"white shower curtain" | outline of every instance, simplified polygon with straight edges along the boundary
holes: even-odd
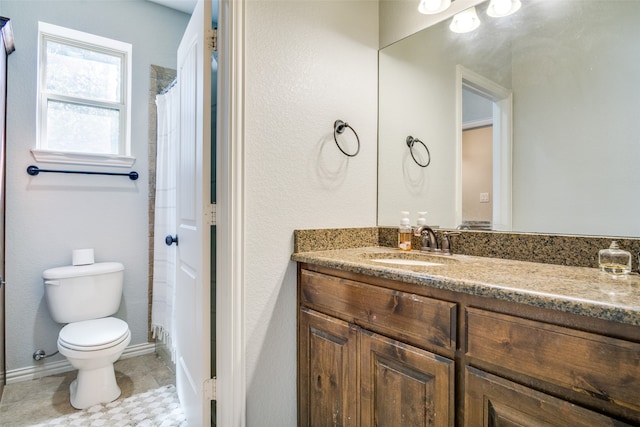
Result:
[[[176,234],[176,188],[178,151],[179,99],[178,85],[174,85],[164,94],[156,95],[157,117],[157,147],[156,170],[153,277],[152,318],[152,328],[153,336],[166,344],[171,353],[172,361],[175,355],[175,327],[174,310],[176,275],[176,245],[169,246],[165,245],[165,236]]]

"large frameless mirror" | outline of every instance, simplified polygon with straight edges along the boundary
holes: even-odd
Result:
[[[529,0],[513,15],[497,18],[487,16],[488,1],[475,7],[481,25],[467,34],[450,31],[450,18],[405,38],[380,50],[378,225],[397,225],[400,210],[410,210],[413,222],[418,211],[428,211],[427,221],[434,226],[453,228],[466,224],[475,227],[512,231],[594,235],[640,236],[640,171],[640,86],[635,79],[640,73],[640,1],[587,0]],[[464,153],[463,136],[469,129],[492,129],[484,144],[492,149],[489,184],[482,184],[466,166],[478,167],[484,161]],[[426,169],[415,164],[405,141],[408,135],[421,139],[429,149],[431,163]],[[489,101],[489,114],[472,110],[473,96]],[[477,83],[489,81],[489,88]]]

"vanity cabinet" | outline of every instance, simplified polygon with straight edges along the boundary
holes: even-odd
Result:
[[[357,356],[358,332],[356,327],[340,320],[304,308],[300,310],[298,321],[299,335],[298,347],[299,367],[299,425],[318,425],[357,426],[357,400],[359,393],[357,372],[358,366]]]
[[[360,345],[360,426],[453,426],[454,396],[454,365],[453,361],[393,339],[370,332],[362,329]]]
[[[496,427],[503,426],[556,426],[560,427],[569,426],[591,427],[596,426],[621,426],[625,425],[605,415],[572,404],[565,400],[557,398],[494,375],[466,366],[465,371],[465,399],[464,426]]]
[[[521,376],[538,380],[560,389],[570,390],[605,403],[611,403],[640,412],[640,344],[565,327],[470,307],[466,310],[468,342],[466,348],[466,362],[514,377]]]
[[[385,289],[376,289],[364,283],[339,278],[301,269],[299,287],[301,303],[298,314],[298,426],[391,426],[395,425],[428,426],[453,426],[454,394],[454,361],[413,345],[407,341],[425,342],[450,348],[453,343],[450,329],[453,318],[434,322],[439,315],[450,316],[456,304]],[[419,328],[431,330],[435,335],[429,338]]]
[[[298,402],[300,426],[541,426],[611,426],[640,425],[640,327],[543,308],[371,276],[300,263],[298,269]]]

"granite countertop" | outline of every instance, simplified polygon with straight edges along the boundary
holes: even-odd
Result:
[[[634,273],[624,276],[612,276],[595,268],[575,267],[501,259],[459,255],[447,256],[417,252],[403,253],[394,248],[380,247],[356,248],[294,253],[290,259],[295,261],[440,289],[493,298],[633,325],[640,325],[640,274]],[[397,265],[380,262],[373,259],[388,259],[401,258],[432,262],[439,265],[424,266],[420,265]]]

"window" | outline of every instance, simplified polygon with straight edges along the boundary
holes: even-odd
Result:
[[[38,101],[37,148],[32,151],[37,161],[99,165],[131,166],[135,160],[131,155],[130,143],[131,65],[132,48],[130,44],[40,22],[39,26]]]

